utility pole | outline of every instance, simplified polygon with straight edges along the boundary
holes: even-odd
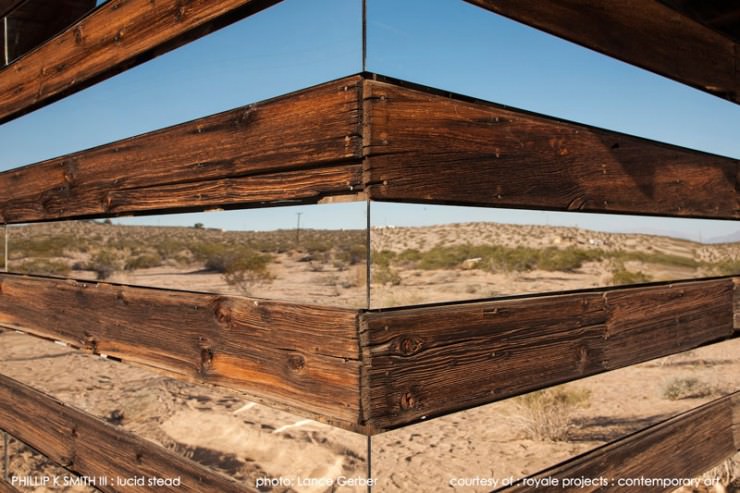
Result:
[[[296,245],[300,245],[300,218],[302,214],[302,212],[298,212],[296,213],[297,217],[296,238]]]

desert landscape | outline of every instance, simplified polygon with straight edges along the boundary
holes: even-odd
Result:
[[[736,339],[424,422],[372,438],[372,468],[378,492],[438,491],[483,492],[492,488],[450,484],[465,478],[519,478],[739,389],[740,375],[740,340]],[[227,475],[254,486],[258,478],[309,478],[325,481],[365,476],[367,468],[366,437],[254,403],[248,395],[220,388],[177,381],[140,367],[87,354],[11,330],[0,334],[0,345],[4,348],[0,363],[0,372],[50,394],[68,403]],[[16,440],[10,440],[10,475],[70,475]],[[709,471],[706,476],[721,482],[729,492],[740,491],[740,454]],[[367,491],[362,487],[262,487],[259,491],[322,493]],[[87,492],[96,490],[85,486],[58,488],[40,486],[21,488],[22,492]],[[680,493],[713,491],[682,489]]]
[[[454,482],[461,479],[522,477],[738,389],[740,378],[740,340],[736,339],[413,425],[372,438],[372,468],[379,492],[431,491],[482,492],[492,488]],[[0,333],[0,371],[218,471],[255,486],[259,478],[318,478],[320,485],[340,477],[364,477],[367,470],[367,438],[256,403],[249,395],[216,387],[178,382],[146,368],[95,356],[11,330]],[[8,227],[8,263],[9,271],[199,291],[252,296],[297,302],[357,307],[367,306],[367,234],[365,230],[225,231],[203,227],[127,226],[91,221],[80,221]],[[370,230],[371,307],[458,300],[740,273],[740,243],[705,244],[656,235],[604,233],[576,228],[475,223]],[[19,442],[10,440],[11,475],[55,474],[70,475]],[[364,486],[263,485],[260,491],[321,493],[365,491]],[[738,491],[739,456],[706,473],[733,491]],[[84,485],[59,489],[37,486],[22,491],[94,491]]]
[[[276,300],[358,308],[367,307],[367,254],[370,249],[370,308],[439,302],[657,281],[665,281],[740,273],[740,243],[705,244],[658,235],[597,232],[573,227],[518,225],[483,222],[396,228],[371,228],[369,249],[366,230],[329,230],[225,231],[196,224],[192,227],[156,226],[123,226],[89,220],[8,227],[8,271],[167,288],[243,295]]]

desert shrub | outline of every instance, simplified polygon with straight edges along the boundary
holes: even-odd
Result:
[[[465,259],[472,257],[468,253],[472,247],[469,245],[457,245],[453,246],[436,246],[426,251],[421,253],[417,265],[418,268],[426,270],[451,269],[458,267]],[[407,257],[415,255],[407,250],[401,254]]]
[[[626,251],[620,250],[615,252],[611,252],[610,256],[616,260],[621,261],[639,261],[645,263],[661,264],[668,266],[690,268],[697,268],[701,266],[701,263],[693,258],[663,253],[660,252],[652,253],[637,251]]]
[[[676,400],[705,397],[711,395],[713,391],[712,387],[708,384],[696,378],[690,377],[686,378],[676,377],[665,384],[662,392],[663,398],[670,400]]]
[[[499,271],[516,272],[532,270],[538,266],[539,258],[539,251],[535,249],[527,247],[518,247],[510,248],[497,246],[488,247],[488,251],[474,252],[470,257],[474,258],[479,257],[483,258],[482,266],[490,271]]]
[[[422,258],[422,254],[419,250],[415,249],[407,249],[398,254],[397,259],[401,263],[409,265],[413,265],[419,262]]]
[[[584,262],[592,260],[598,260],[601,256],[601,252],[593,250],[583,250],[575,248],[571,248],[561,249],[553,247],[549,247],[540,251],[537,261],[537,267],[543,270],[552,271],[572,271],[581,267]]]
[[[29,238],[10,239],[9,252],[13,258],[36,257],[61,257],[65,256],[66,252],[79,250],[80,240],[71,235],[55,235],[53,236],[44,236]]]
[[[313,238],[309,238],[301,241],[301,247],[311,255],[316,255],[329,252],[332,248],[332,244],[328,241],[324,239]]]
[[[634,284],[649,282],[652,280],[651,276],[640,271],[636,272],[629,271],[622,262],[614,262],[611,271],[612,277],[609,283],[613,285]]]
[[[526,438],[535,440],[562,441],[566,439],[572,425],[572,415],[574,410],[580,407],[587,407],[590,399],[590,391],[566,386],[558,386],[534,392],[518,397],[514,400],[517,412],[515,420],[523,428]]]
[[[272,257],[266,254],[262,254],[248,247],[242,246],[229,246],[218,244],[211,244],[204,258],[204,267],[208,270],[224,274],[228,274],[240,271],[250,271],[259,272],[266,271]]]
[[[344,264],[355,265],[366,260],[367,256],[367,249],[364,243],[354,243],[350,244],[342,244],[338,246],[334,256],[336,261],[342,262]]]
[[[385,268],[389,268],[391,264],[394,260],[396,256],[395,252],[388,250],[384,250],[380,251],[373,251],[371,258],[371,263],[373,267]]]
[[[740,259],[734,259],[730,260],[724,260],[716,263],[712,265],[712,269],[716,274],[721,275],[733,275],[740,274]]]
[[[413,249],[403,251],[396,257],[399,262],[425,270],[452,269],[460,267],[466,259],[480,258],[477,267],[482,269],[494,272],[498,271],[517,272],[539,269],[555,271],[571,271],[580,267],[584,261],[601,259],[601,252],[597,251],[582,250],[574,248],[561,249],[553,247],[538,249],[524,246],[508,247],[497,245],[476,245],[465,244],[449,246],[437,246],[427,251],[423,252]]]
[[[141,269],[157,267],[162,265],[162,258],[158,253],[154,252],[155,253],[145,253],[128,259],[123,268],[128,271],[132,271]]]
[[[95,254],[85,266],[85,270],[89,270],[96,273],[97,279],[102,280],[109,278],[113,273],[121,268],[121,262],[116,252],[108,249],[101,249]]]
[[[52,275],[63,276],[68,274],[70,270],[69,266],[66,262],[50,259],[34,259],[30,260],[27,260],[21,263],[16,267],[13,267],[13,271],[25,273]]]
[[[384,285],[389,284],[393,286],[401,285],[402,280],[400,274],[395,270],[387,266],[380,266],[376,268],[373,268],[372,277],[373,283]]]
[[[220,243],[213,243],[209,244],[201,244],[197,250],[196,256],[204,261],[204,268],[211,271],[221,273],[228,284],[237,288],[246,294],[255,283],[273,279],[267,268],[272,260],[271,255],[261,253],[245,245],[228,245]]]
[[[165,236],[154,239],[154,238],[149,242],[151,247],[156,251],[160,258],[165,259],[171,258],[184,251],[192,249],[187,244],[187,243],[181,240]]]

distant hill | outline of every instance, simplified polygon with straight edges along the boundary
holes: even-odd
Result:
[[[721,236],[713,237],[704,241],[707,243],[727,243],[740,242],[740,231],[734,231],[736,232]]]

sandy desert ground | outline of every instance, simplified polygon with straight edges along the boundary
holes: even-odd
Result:
[[[553,390],[566,404],[542,414],[553,394],[538,393],[472,409],[373,437],[372,462],[377,492],[479,492],[490,488],[452,486],[452,479],[521,477],[740,388],[740,340],[737,339],[568,384]],[[10,330],[0,334],[0,371],[218,471],[251,484],[259,477],[328,478],[365,476],[367,468],[366,438],[256,403],[248,395],[216,387],[186,384],[144,368],[101,358]],[[366,307],[366,233],[362,231],[305,231],[299,244],[291,231],[262,233],[186,228],[116,226],[91,222],[69,222],[10,228],[9,270],[180,289],[236,294],[341,306]],[[514,294],[740,273],[740,244],[734,243],[706,245],[667,237],[601,233],[572,228],[472,223],[418,228],[381,228],[372,230],[372,307],[469,299]],[[14,440],[10,446],[12,475],[65,473]],[[738,487],[738,456],[711,473]],[[335,492],[366,491],[363,487],[312,488],[295,486],[263,491]],[[56,491],[90,491],[79,487]],[[23,491],[52,491],[42,488],[28,488]]]
[[[490,478],[521,477],[740,388],[740,339],[730,341],[567,384],[555,390],[573,398],[572,406],[556,409],[537,419],[538,402],[521,397],[442,417],[372,438],[373,477],[378,481],[377,492],[481,492],[488,488],[450,486],[450,480],[479,477]],[[215,387],[189,384],[170,379],[146,369],[97,357],[17,332],[0,333],[0,344],[3,348],[0,372],[56,396],[66,402],[182,454],[213,469],[251,484],[259,477],[314,478],[364,477],[367,465],[365,437],[254,403],[247,395]],[[11,474],[66,474],[13,441],[11,448]],[[711,473],[740,489],[740,455]],[[263,491],[331,492],[360,492],[364,488],[270,488]],[[57,489],[39,487],[22,491],[93,491],[82,487]]]

